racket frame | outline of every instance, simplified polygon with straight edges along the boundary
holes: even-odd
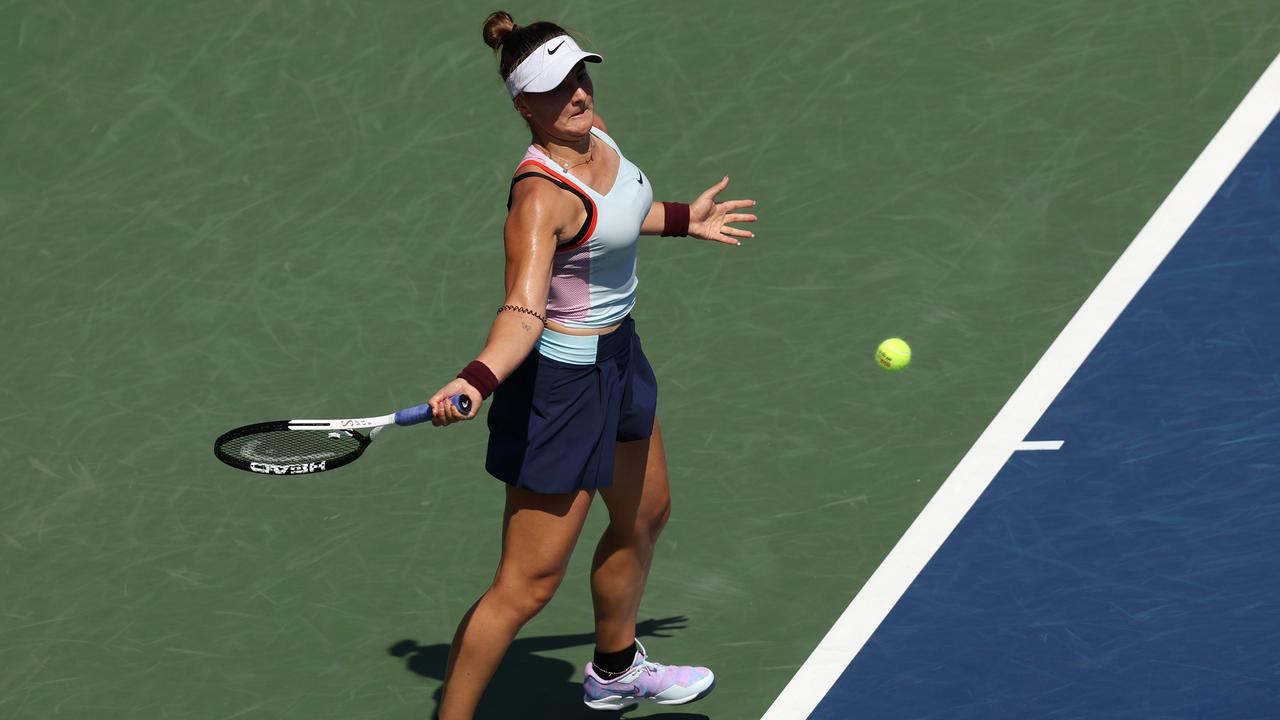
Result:
[[[233,456],[223,451],[223,445],[238,438],[263,433],[296,430],[321,430],[330,429],[327,423],[344,421],[325,421],[326,425],[318,425],[311,421],[306,421],[308,425],[298,426],[289,420],[277,420],[252,424],[233,429],[218,437],[214,445],[214,451],[217,458],[224,463],[233,467],[255,473],[270,475],[292,475],[316,473],[341,467],[357,460],[372,441],[373,433],[367,435],[352,429],[338,427],[332,428],[335,432],[345,431],[360,444],[357,449],[344,455],[316,462],[305,462],[282,464],[252,461]]]

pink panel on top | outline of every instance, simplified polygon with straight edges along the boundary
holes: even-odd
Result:
[[[587,321],[590,309],[590,265],[591,255],[588,243],[574,250],[555,255],[547,309],[548,319],[559,321]]]

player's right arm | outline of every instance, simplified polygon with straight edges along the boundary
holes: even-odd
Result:
[[[545,317],[554,253],[562,237],[568,237],[574,231],[568,230],[574,215],[570,195],[551,183],[534,179],[528,179],[515,185],[512,206],[504,229],[505,261],[505,304],[529,309]],[[496,315],[484,348],[476,359],[488,366],[500,380],[506,378],[521,364],[533,347],[543,328],[541,321],[527,313],[507,311]]]
[[[545,317],[554,253],[562,238],[567,239],[577,232],[583,211],[580,203],[574,203],[572,197],[552,183],[531,178],[517,183],[513,188],[512,203],[504,230],[506,294],[503,304],[526,308]],[[542,323],[530,314],[516,311],[503,311],[495,316],[484,347],[476,359],[488,367],[499,382],[513,373],[531,351],[543,328]],[[448,399],[463,391],[473,402],[472,418],[478,413],[481,400],[480,392],[468,382],[459,378],[445,385],[430,398],[434,424],[445,425],[465,418]]]

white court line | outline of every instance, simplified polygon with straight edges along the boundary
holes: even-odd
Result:
[[[949,536],[1112,324],[1217,191],[1280,109],[1280,55],[1273,62],[1013,394],[765,714],[761,720],[798,720],[807,718],[944,541]]]
[[[1026,441],[1024,440],[1016,445],[1014,451],[1033,451],[1060,450],[1065,442],[1060,440],[1054,441]]]

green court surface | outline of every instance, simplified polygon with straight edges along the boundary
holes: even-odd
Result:
[[[501,234],[508,177],[528,141],[478,32],[489,7],[459,2],[34,2],[0,1],[0,378],[0,718],[428,718],[434,709],[445,648],[461,615],[486,585],[496,565],[502,486],[483,472],[484,424],[390,432],[361,464],[321,476],[268,479],[224,468],[211,454],[218,433],[251,420],[381,414],[420,401],[475,355],[501,296]],[[714,667],[717,693],[687,708],[638,707],[623,716],[734,720],[759,716],[1280,48],[1280,5],[1264,1],[974,2],[508,3],[516,20],[557,19],[607,58],[594,72],[598,109],[627,155],[647,172],[659,198],[688,200],[726,173],[734,179],[726,196],[759,199],[758,237],[737,249],[671,237],[642,240],[637,325],[658,374],[675,503],[641,612],[655,659]],[[587,718],[578,683],[592,647],[587,565],[605,514],[598,506],[559,596],[524,632],[492,687],[481,717]],[[887,375],[871,359],[878,341],[903,335],[917,353],[906,373]]]

